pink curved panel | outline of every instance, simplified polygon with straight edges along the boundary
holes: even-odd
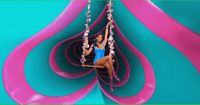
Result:
[[[193,32],[187,28],[183,25],[177,22],[177,21],[170,17],[166,14],[160,9],[156,6],[149,0],[121,0],[122,2],[136,18],[137,18],[148,28],[157,35],[172,45],[185,55],[193,64],[200,73],[200,36],[196,33]]]
[[[118,27],[116,23],[114,24],[115,26],[116,32],[119,37],[127,48],[137,57],[142,64],[142,65],[144,69],[145,81],[144,86],[140,92],[134,96],[124,97],[116,96],[110,93],[98,82],[102,91],[107,97],[116,102],[120,104],[140,104],[144,103],[150,99],[154,92],[155,88],[155,78],[153,69],[151,65],[145,56],[132,45],[125,37]]]
[[[59,47],[63,44],[69,41],[73,40],[82,36],[84,32],[83,30],[82,32],[81,32],[78,34],[71,37],[60,42],[55,46],[53,48],[50,54],[49,58],[49,62],[51,67],[54,72],[60,76],[64,77],[65,78],[79,78],[88,74],[92,72],[93,69],[85,71],[78,73],[73,73],[65,72],[59,68],[59,67],[56,62],[56,53]],[[97,26],[106,15],[107,6],[106,6],[97,19],[91,24],[90,28],[91,30]]]
[[[79,100],[89,93],[92,88],[96,85],[97,79],[98,78],[94,78],[91,82],[81,89],[76,92],[73,93],[66,96],[56,97],[45,96],[40,94],[36,92],[30,87],[26,81],[26,79],[24,73],[24,65],[26,58],[32,49],[39,44],[50,37],[54,35],[63,29],[75,19],[83,9],[87,3],[87,0],[72,0],[70,3],[57,19],[54,21],[44,29],[18,46],[15,48],[13,52],[9,55],[4,64],[3,73],[3,80],[5,88],[9,96],[13,98],[17,103],[22,104],[49,104],[47,103],[56,104],[72,104],[77,101]]]
[[[94,69],[86,70],[82,71],[78,73],[73,73],[65,72],[57,65],[56,60],[56,54],[60,46],[66,42],[68,40],[64,40],[62,41],[55,46],[52,50],[50,56],[50,65],[53,71],[60,76],[64,77],[65,78],[79,78],[84,76],[92,72],[93,70]],[[73,62],[70,62],[71,65]],[[78,66],[82,66],[80,65],[75,65]]]
[[[22,104],[49,104],[47,103],[56,104],[71,104],[79,100],[85,96],[95,85],[97,81],[97,78],[95,78],[87,85],[78,91],[73,93],[66,96],[55,97],[45,96],[38,93],[33,90],[28,84],[25,79],[24,72],[24,65],[26,58],[32,49],[39,44],[63,29],[71,22],[73,21],[82,10],[86,4],[88,0],[73,0],[70,4],[58,18],[52,23],[43,30],[34,36],[30,38],[18,46],[9,56],[6,60],[3,70],[3,80],[5,88],[8,93],[17,103]],[[100,86],[104,94],[116,102],[126,104],[138,104],[146,102],[152,95],[154,91],[155,87],[155,79],[153,71],[151,65],[143,54],[138,51],[125,37],[119,29],[115,22],[116,31],[118,35],[126,47],[135,55],[136,55],[141,62],[145,72],[145,84],[143,89],[135,96],[127,97],[123,97],[115,96],[106,91],[100,84]],[[78,74],[66,74],[62,75],[56,71],[63,72],[57,68],[54,68],[56,64],[55,59],[55,54],[59,46],[65,42],[66,40],[64,40],[54,47],[50,56],[50,62],[51,66],[56,73],[64,77],[73,78],[77,78],[85,75],[90,72],[82,72]],[[91,29],[97,25],[103,18],[106,14],[106,8],[104,11],[95,22],[91,25]],[[79,34],[69,38],[68,40],[81,36],[83,32]],[[126,82],[127,78],[125,81]]]

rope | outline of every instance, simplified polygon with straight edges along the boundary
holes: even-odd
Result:
[[[115,50],[114,52],[115,47],[114,49],[114,43],[115,41],[113,37],[114,33],[113,31],[114,27],[113,22],[113,16],[112,15],[113,11],[112,7],[113,5],[113,1],[111,0],[109,0],[108,5],[107,3],[108,7],[108,11],[106,12],[108,12],[107,16],[109,23],[110,21],[109,30],[109,34],[108,43],[110,50],[109,55],[111,55],[113,57],[115,54]]]
[[[86,61],[86,57],[85,59],[86,53],[86,48],[89,48],[88,40],[88,36],[90,31],[89,26],[90,21],[91,23],[91,13],[90,15],[91,11],[90,9],[91,5],[91,0],[89,0],[88,3],[87,11],[86,16],[87,20],[86,18],[86,22],[85,27],[86,27],[83,38],[82,53],[81,58],[80,62],[81,60],[81,62],[83,66]]]

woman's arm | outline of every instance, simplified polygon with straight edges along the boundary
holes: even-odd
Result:
[[[110,23],[109,21],[106,26],[105,35],[105,37],[102,43],[104,47],[105,46],[106,46],[108,39],[108,30],[109,28],[108,27]]]
[[[92,52],[93,48],[93,44],[92,44],[89,49],[90,50],[86,50],[86,56],[87,56]]]

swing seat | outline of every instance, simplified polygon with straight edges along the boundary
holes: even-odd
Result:
[[[103,66],[99,66],[91,65],[82,65],[82,67],[86,67],[99,68],[105,68]]]

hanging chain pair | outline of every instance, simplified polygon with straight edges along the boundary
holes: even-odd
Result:
[[[90,31],[89,24],[91,21],[91,0],[89,0],[88,3],[86,17],[86,22],[85,27],[86,27],[83,37],[83,42],[82,49],[81,60],[80,60],[82,64],[83,66],[86,61],[86,57],[85,59],[86,53],[86,49],[90,47],[89,45],[88,36]],[[114,43],[115,41],[113,37],[114,33],[113,31],[114,27],[113,22],[113,15],[112,17],[113,10],[112,8],[113,4],[113,0],[109,0],[107,6],[108,6],[107,17],[110,24],[109,27],[109,32],[108,45],[110,50],[109,53],[110,56],[114,56],[115,55],[114,48]]]

